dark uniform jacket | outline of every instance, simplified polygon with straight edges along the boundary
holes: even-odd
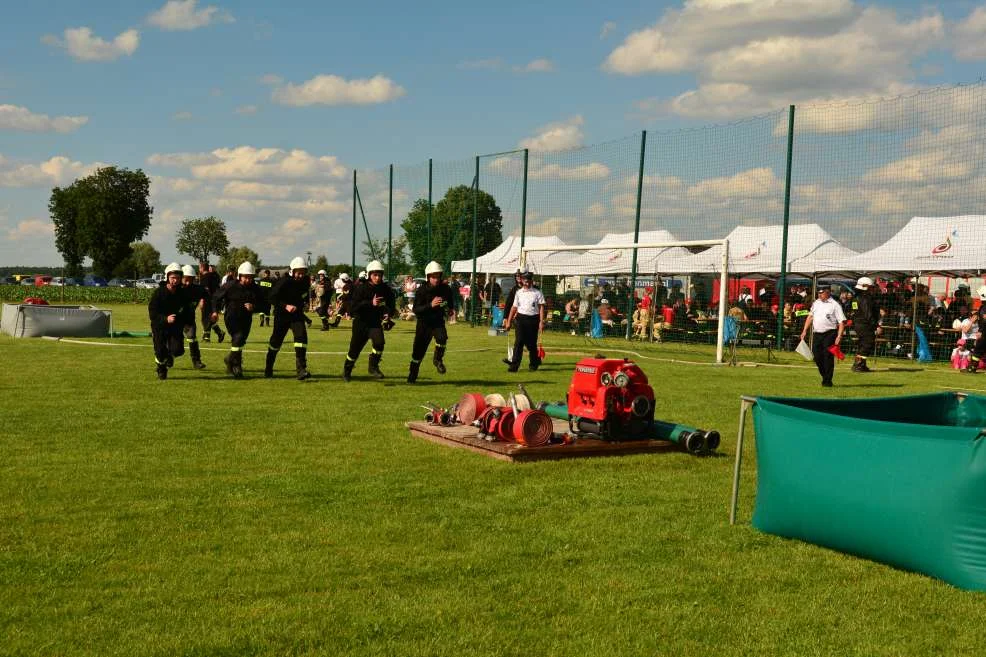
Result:
[[[271,289],[270,302],[273,306],[275,316],[285,318],[291,321],[304,321],[304,310],[307,305],[310,286],[309,278],[306,276],[300,280],[296,280],[293,276],[283,276],[276,281]],[[296,310],[289,314],[285,309],[286,305],[296,305]]]
[[[255,283],[245,287],[237,280],[233,280],[221,288],[214,297],[214,308],[216,312],[224,311],[228,321],[250,320],[253,311],[248,311],[244,306],[251,303],[256,310],[261,294]]]
[[[254,284],[257,286],[260,297],[257,310],[265,314],[270,312],[272,302],[271,295],[276,280],[272,278],[257,278]]]
[[[444,281],[434,286],[426,284],[417,290],[413,306],[413,311],[419,321],[430,327],[441,327],[453,306],[453,293],[450,286]],[[440,306],[432,307],[432,300],[439,296],[442,300]]]
[[[205,300],[203,311],[207,314],[211,313],[211,296],[205,288],[199,284],[192,283],[192,284],[183,286],[182,291],[185,295],[186,309],[185,324],[194,324],[196,312],[200,301]]]
[[[201,273],[199,277],[200,283],[206,290],[210,296],[214,296],[220,287],[220,278],[217,272],[204,272],[206,273]]]
[[[852,313],[851,317],[854,325],[858,328],[862,326],[863,330],[868,330],[873,331],[877,327],[879,320],[879,311],[876,302],[872,295],[866,292],[862,292],[856,296],[852,302]]]
[[[509,291],[505,301],[504,310],[504,315],[505,317],[509,316],[510,310],[513,306],[514,299],[518,290],[522,288],[522,285],[515,283],[513,287]]]
[[[391,316],[396,314],[395,308],[396,304],[394,291],[386,282],[382,281],[375,286],[368,280],[354,287],[350,304],[350,314],[369,328],[380,328],[382,324],[382,318],[385,313]],[[384,302],[378,306],[372,306],[373,296],[380,296]]]
[[[173,293],[167,289],[166,283],[162,282],[152,295],[148,307],[149,318],[153,329],[163,330],[171,327],[177,329],[187,324],[187,297],[181,284]],[[168,325],[167,318],[171,315],[177,315],[175,324]]]

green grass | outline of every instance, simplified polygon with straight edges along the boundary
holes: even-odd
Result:
[[[405,322],[388,335],[383,383],[367,379],[365,352],[352,384],[339,378],[349,331],[312,332],[311,383],[294,381],[292,353],[284,350],[275,380],[260,379],[267,328],[255,328],[245,359],[247,381],[228,380],[221,371],[225,345],[206,345],[202,373],[181,358],[168,381],[156,381],[149,339],[113,339],[114,347],[0,337],[2,420],[0,435],[0,655],[980,655],[986,596],[958,590],[930,578],[755,531],[748,524],[755,486],[752,448],[745,462],[739,526],[728,526],[728,506],[740,394],[883,396],[982,383],[940,367],[852,376],[842,363],[833,390],[821,389],[815,369],[784,353],[784,367],[717,367],[671,361],[710,361],[709,349],[589,342],[565,335],[547,337],[548,359],[540,372],[508,375],[501,362],[505,340],[461,324],[450,329],[449,375],[440,379],[427,360],[417,387],[402,384],[414,328]],[[451,404],[463,391],[508,392],[522,380],[537,399],[563,398],[577,352],[615,354],[632,349],[658,392],[658,416],[723,432],[722,457],[701,459],[678,453],[514,465],[411,438],[402,423],[421,416],[425,400]],[[115,330],[147,330],[143,307],[114,307]],[[762,352],[744,349],[740,357],[763,363]]]

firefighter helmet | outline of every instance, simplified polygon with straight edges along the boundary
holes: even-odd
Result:
[[[307,269],[307,265],[304,259],[300,257],[294,257],[290,262],[289,268],[292,271],[299,269]]]
[[[358,278],[362,280],[368,279],[367,278],[367,272],[364,270],[359,272]]]
[[[986,285],[982,285],[984,286],[980,286],[977,290],[977,294],[982,301],[986,301]]]
[[[322,269],[317,272],[318,277],[319,276],[327,276],[327,274],[326,270]]]
[[[443,274],[443,266],[436,261],[431,261],[426,265],[425,270],[425,275],[428,276],[432,274]]]
[[[239,267],[237,271],[237,275],[256,276],[256,271],[254,265],[248,261],[242,263]]]
[[[378,260],[372,260],[367,264],[366,269],[367,273],[379,272],[381,273],[385,271],[385,268],[382,263]]]
[[[165,276],[173,272],[178,273],[180,276],[182,273],[182,269],[181,265],[176,262],[171,262],[165,269]]]
[[[190,277],[194,278],[196,276],[196,272],[194,268],[190,265],[184,265],[181,269],[184,277]]]
[[[864,276],[859,278],[855,286],[856,289],[861,290],[866,290],[873,286],[873,282],[871,278]]]
[[[348,273],[346,272],[342,272],[339,276],[341,280],[345,281],[349,281],[350,278]]]

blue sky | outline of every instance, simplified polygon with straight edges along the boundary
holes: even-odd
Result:
[[[970,2],[854,2],[850,0],[694,0],[671,2],[362,3],[159,0],[151,2],[82,2],[8,3],[0,30],[0,254],[1,264],[60,264],[46,211],[51,186],[68,184],[103,163],[143,169],[152,177],[155,214],[149,239],[167,260],[175,259],[174,232],[182,218],[215,214],[227,221],[233,243],[253,246],[267,263],[281,263],[306,250],[327,254],[331,261],[349,261],[349,241],[338,236],[349,229],[351,170],[415,164],[428,160],[464,160],[476,154],[529,146],[535,151],[575,148],[654,130],[725,122],[795,104],[893,96],[925,87],[978,80],[986,52],[986,4]]]

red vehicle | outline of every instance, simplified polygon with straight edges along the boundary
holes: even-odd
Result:
[[[52,276],[48,275],[36,275],[34,278],[34,286],[39,287],[50,285],[52,280]]]

